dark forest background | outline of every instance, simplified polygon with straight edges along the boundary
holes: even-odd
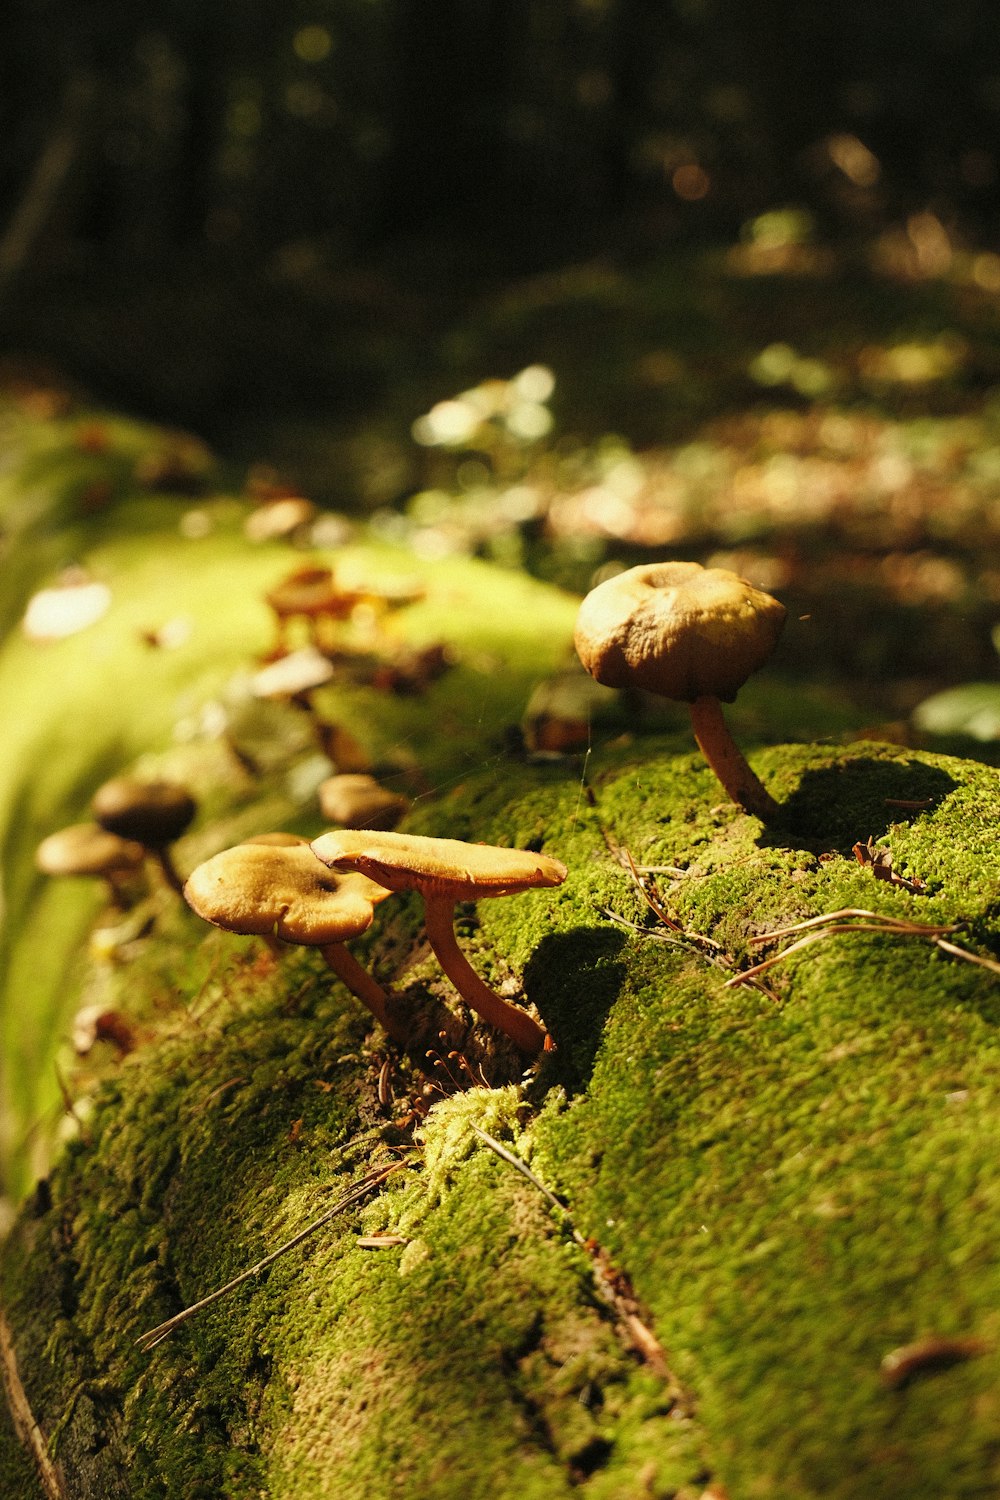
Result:
[[[625,269],[696,246],[738,242],[756,218],[775,209],[805,211],[809,235],[843,254],[915,219],[948,244],[992,249],[997,241],[1000,32],[992,6],[970,0],[838,0],[821,6],[708,0],[168,0],[7,0],[0,30],[0,345],[15,354],[46,358],[105,398],[249,452],[252,431],[310,412],[343,417],[375,406],[430,361],[429,344],[487,294],[529,276],[603,259]]]

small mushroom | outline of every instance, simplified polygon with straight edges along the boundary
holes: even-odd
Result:
[[[324,864],[337,871],[358,871],[394,891],[419,890],[425,902],[427,936],[443,970],[465,1001],[489,1023],[506,1034],[526,1053],[536,1053],[545,1045],[547,1033],[530,1015],[501,998],[475,972],[458,946],[453,923],[455,903],[560,885],[568,873],[562,862],[533,852],[446,839],[383,832],[337,831],[321,835],[310,847]]]
[[[734,742],[722,713],[721,702],[732,702],[744,681],[768,659],[776,644],[787,614],[783,605],[730,571],[689,562],[671,562],[635,567],[601,583],[586,596],[579,611],[574,641],[582,664],[600,684],[617,688],[639,688],[673,699],[688,702],[697,743],[728,795],[748,812],[767,822],[779,815],[779,809]]]
[[[359,874],[335,874],[324,868],[305,842],[292,835],[263,835],[215,855],[195,869],[183,887],[186,901],[201,918],[228,931],[318,948],[331,969],[366,1006],[394,1040],[405,1045],[405,1030],[389,1015],[386,992],[345,947],[346,942],[364,932],[371,924],[375,904],[390,895],[388,888]]]
[[[189,827],[197,809],[196,802],[183,786],[166,780],[144,781],[124,775],[108,781],[97,790],[92,801],[92,810],[97,823],[108,831],[141,844],[157,861],[168,884],[180,894],[183,890],[183,883],[173,863],[168,847]]]
[[[342,590],[337,586],[331,568],[311,563],[293,571],[267,592],[265,597],[275,616],[277,624],[277,639],[272,655],[279,658],[288,651],[288,632],[291,622],[297,618],[305,621],[311,643],[318,649],[330,651],[333,647],[330,625],[349,618],[360,597],[356,592]]]
[[[418,694],[423,692],[449,669],[453,662],[453,654],[445,643],[433,643],[422,648],[403,651],[390,660],[379,664],[371,679],[373,688],[401,695]]]
[[[88,1055],[98,1041],[109,1042],[122,1057],[135,1049],[138,1039],[136,1029],[125,1013],[93,1003],[79,1009],[73,1019],[71,1040],[75,1052],[80,1056]]]
[[[112,601],[111,591],[105,583],[91,579],[83,569],[72,567],[63,572],[54,586],[40,590],[29,599],[22,622],[22,628],[26,637],[33,642],[51,642],[64,639],[87,628],[99,620],[107,613]]]
[[[250,681],[250,689],[255,697],[271,700],[287,699],[308,712],[315,713],[310,696],[316,689],[329,683],[335,672],[330,660],[313,646],[307,646],[284,656],[255,672]]]
[[[97,823],[84,823],[67,827],[48,836],[37,848],[35,858],[37,869],[50,876],[86,876],[102,878],[107,884],[112,902],[121,909],[126,905],[123,883],[141,869],[146,853],[141,844],[108,831]]]
[[[371,763],[364,749],[347,730],[324,719],[314,704],[313,693],[332,679],[335,671],[328,658],[313,646],[307,646],[278,659],[256,672],[250,680],[250,690],[254,697],[268,701],[285,700],[309,715],[320,748],[338,768],[345,770],[367,770]]]
[[[388,830],[394,828],[410,806],[407,798],[384,787],[371,775],[359,773],[343,773],[328,778],[319,785],[318,792],[320,809],[325,819],[347,828]]]

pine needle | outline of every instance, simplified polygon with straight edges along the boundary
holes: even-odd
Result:
[[[728,988],[756,980],[757,976],[795,952],[832,935],[861,932],[876,932],[899,936],[910,936],[925,939],[946,953],[1000,974],[1000,963],[976,954],[946,939],[946,935],[958,931],[961,924],[942,925],[922,924],[879,914],[863,909],[847,908],[812,918],[756,936],[750,940],[752,944],[760,944],[797,933],[805,934],[780,952],[725,981]]]
[[[146,1353],[162,1341],[177,1327],[236,1288],[260,1273],[381,1183],[393,1172],[407,1164],[396,1162],[389,1166],[371,1171],[340,1197],[334,1205],[271,1253],[233,1279],[182,1311],[141,1335],[135,1342]]]

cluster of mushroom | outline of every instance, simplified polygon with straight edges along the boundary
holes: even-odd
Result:
[[[453,923],[455,904],[562,884],[568,872],[560,861],[530,851],[382,831],[344,829],[326,833],[309,844],[291,834],[264,835],[223,851],[196,867],[183,891],[191,908],[205,920],[229,931],[318,948],[334,972],[371,1011],[394,1040],[405,1046],[408,1030],[393,1012],[386,990],[355,959],[345,945],[370,927],[376,905],[394,892],[418,891],[424,899],[427,938],[446,976],[472,1009],[529,1055],[545,1047],[547,1034],[534,1018],[493,991],[472,968],[457,944]]]
[[[298,621],[304,628],[308,645],[327,656],[337,656],[339,647],[337,627],[361,612],[366,612],[375,624],[391,611],[418,601],[424,594],[423,585],[410,579],[381,585],[364,584],[349,588],[340,583],[331,568],[321,563],[306,563],[286,575],[264,595],[276,621],[277,636],[269,656],[271,660],[277,660],[291,653],[291,634]]]
[[[119,907],[126,905],[129,883],[137,879],[148,854],[156,861],[168,885],[179,893],[184,885],[173,862],[169,846],[188,829],[197,809],[195,800],[183,786],[165,779],[145,781],[122,775],[102,784],[92,799],[93,822],[74,824],[47,837],[36,849],[36,866],[49,876],[85,876],[101,878],[106,882],[112,902]]]

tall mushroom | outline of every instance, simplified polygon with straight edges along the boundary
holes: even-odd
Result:
[[[316,856],[334,871],[358,871],[394,891],[418,890],[424,898],[427,936],[443,970],[461,996],[486,1021],[509,1036],[525,1053],[536,1053],[545,1045],[546,1032],[530,1015],[501,998],[478,975],[458,947],[453,923],[455,903],[518,893],[534,888],[558,886],[567,877],[566,867],[557,860],[533,852],[446,839],[381,832],[343,830],[322,834],[311,846]]]
[[[140,869],[145,857],[145,851],[139,843],[120,837],[95,823],[83,823],[69,826],[50,835],[38,846],[35,856],[36,867],[43,873],[52,876],[87,876],[101,878],[106,882],[112,902],[120,909],[126,905],[123,883]]]
[[[144,781],[127,775],[110,779],[98,789],[92,800],[92,812],[101,827],[124,838],[141,844],[157,861],[168,884],[179,893],[184,889],[168,848],[189,827],[197,809],[196,801],[182,785],[165,780]]]
[[[598,585],[583,600],[576,624],[575,645],[582,664],[598,682],[613,688],[641,688],[672,699],[688,702],[697,744],[728,795],[748,812],[768,823],[780,810],[734,742],[723,716],[721,702],[732,702],[743,682],[767,660],[776,645],[787,615],[784,606],[731,571],[687,562],[669,562],[634,567]]]
[[[224,850],[197,866],[184,885],[184,897],[202,919],[233,933],[275,938],[283,942],[319,948],[328,965],[398,1043],[406,1044],[405,1030],[389,1015],[386,993],[344,945],[371,926],[375,904],[390,895],[388,888],[359,874],[335,874],[324,868],[305,842],[291,835],[263,835],[258,839]]]

